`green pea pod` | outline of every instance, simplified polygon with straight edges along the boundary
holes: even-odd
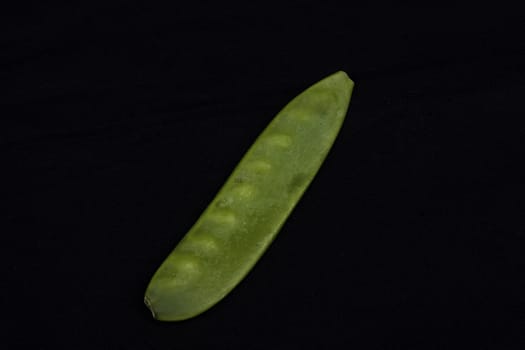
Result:
[[[268,247],[322,164],[338,133],[346,114],[354,84],[344,72],[340,71],[315,84],[293,99],[271,122],[252,145],[216,196],[194,225],[164,261],[151,280],[145,294],[145,302],[156,319],[166,321],[184,320],[197,315],[208,309],[228,294],[250,270]]]

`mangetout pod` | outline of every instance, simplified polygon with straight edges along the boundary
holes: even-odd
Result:
[[[296,97],[276,116],[251,146],[218,193],[194,225],[164,261],[151,280],[145,294],[145,302],[156,319],[166,321],[183,320],[198,315],[218,302],[234,288],[250,270],[268,247],[317,172],[331,147],[345,118],[354,84],[344,72],[340,71],[315,84]]]

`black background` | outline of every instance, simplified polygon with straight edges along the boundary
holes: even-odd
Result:
[[[3,264],[2,303],[6,349],[190,349],[199,348],[290,349],[315,348],[398,349],[514,349],[525,345],[525,179],[524,173],[525,15],[512,9],[474,8],[464,11],[446,9],[358,8],[291,2],[279,6],[247,4],[232,6],[223,3],[186,5],[108,1],[101,5],[40,5],[2,14],[0,153],[2,167],[1,204]],[[153,272],[201,213],[259,132],[289,100],[313,83],[338,70],[345,70],[356,83],[348,117],[325,164],[275,241],[246,279],[227,298],[205,313],[185,322],[165,323],[154,321],[142,301],[145,288]]]

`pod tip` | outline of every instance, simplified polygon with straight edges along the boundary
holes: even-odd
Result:
[[[355,85],[354,81],[350,78],[346,72],[342,70],[340,70],[333,74],[333,76],[334,76],[340,77],[338,78],[342,79],[347,80],[352,86]]]
[[[145,304],[151,312],[153,317],[154,318],[156,319],[157,318],[155,312],[154,308],[153,308],[151,303],[147,296],[144,297],[144,302]]]

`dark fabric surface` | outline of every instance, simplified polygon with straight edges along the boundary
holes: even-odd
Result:
[[[449,349],[453,348],[500,349],[522,348],[525,343],[525,107],[525,17],[520,11],[475,8],[471,10],[355,8],[293,2],[278,7],[247,4],[242,6],[141,4],[110,0],[102,4],[53,6],[43,4],[2,13],[0,71],[0,155],[3,177],[0,195],[3,267],[2,292],[5,349],[198,349],[202,348],[287,349]],[[229,296],[204,314],[185,322],[161,323],[153,320],[141,299],[153,272],[201,213],[259,132],[289,100],[313,83],[338,70],[344,70],[356,83],[348,117],[326,162],[268,251],[248,276]]]

